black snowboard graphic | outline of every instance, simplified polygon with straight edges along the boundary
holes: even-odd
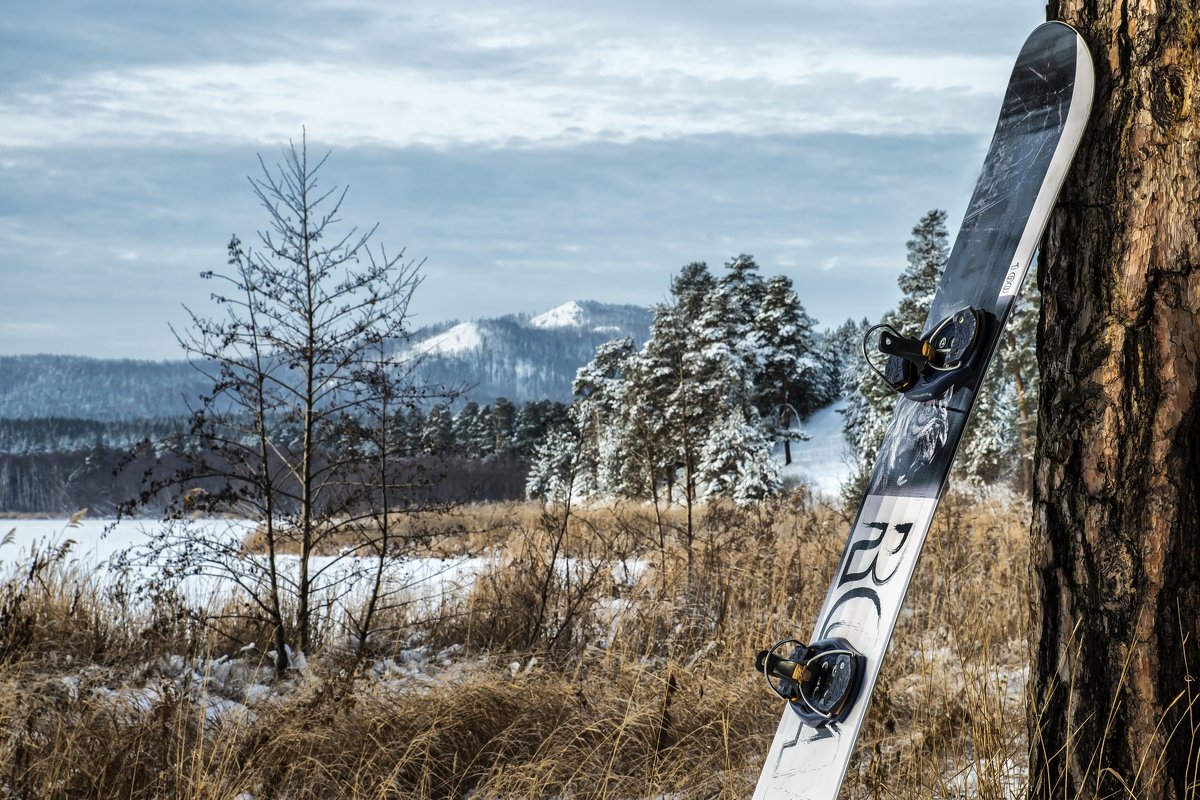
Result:
[[[1012,76],[989,151],[932,304],[926,331],[963,306],[985,309],[1000,323],[992,335],[997,339],[1028,265],[1016,257],[1017,248],[1033,216],[1034,206],[1054,158],[1075,90],[1076,34],[1064,25],[1049,23],[1038,28],[1028,39]],[[901,399],[870,480],[868,493],[936,497],[942,489],[979,385],[978,381],[932,403]]]

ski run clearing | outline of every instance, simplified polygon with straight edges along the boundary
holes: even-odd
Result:
[[[473,322],[465,322],[454,326],[443,333],[431,337],[418,343],[415,349],[421,353],[445,355],[455,355],[480,349],[483,344],[483,339],[478,325]]]

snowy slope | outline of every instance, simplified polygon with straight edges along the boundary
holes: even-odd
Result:
[[[544,329],[571,327],[581,327],[584,323],[584,310],[578,302],[570,301],[530,319],[529,324],[533,327]]]
[[[474,321],[456,325],[443,333],[437,334],[419,343],[415,348],[420,352],[431,354],[456,354],[479,349],[483,344],[483,338],[479,327]]]
[[[571,386],[577,370],[592,359],[598,346],[616,338],[629,337],[639,344],[649,335],[651,316],[649,308],[608,304],[576,299],[539,314],[516,314],[490,319],[447,323],[415,332],[414,337],[399,353],[400,357],[412,353],[424,355],[419,376],[432,383],[466,388],[465,399],[487,404],[502,396],[514,402],[545,399],[570,402]]]
[[[849,477],[852,471],[850,456],[843,432],[843,416],[841,411],[846,405],[842,399],[833,404],[817,411],[801,423],[800,428],[812,437],[807,441],[792,444],[793,464],[782,468],[786,480],[807,484],[817,492],[831,496],[837,495],[843,482]],[[782,447],[778,447],[777,456],[782,460]]]

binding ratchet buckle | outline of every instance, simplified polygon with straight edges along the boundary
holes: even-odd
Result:
[[[818,728],[844,720],[860,690],[866,659],[844,639],[834,638],[806,644],[794,639],[785,639],[758,653],[755,662],[756,669],[763,674],[773,691],[788,702],[789,706],[807,726]]]
[[[989,314],[981,309],[964,307],[937,323],[928,334],[917,337],[906,337],[886,322],[869,328],[864,336],[862,346],[867,363],[893,389],[914,400],[928,400],[942,396],[948,390],[965,384],[973,377],[980,361],[978,356],[984,348],[978,346],[983,339]],[[876,350],[889,358],[882,369],[873,362],[867,344],[878,331]]]

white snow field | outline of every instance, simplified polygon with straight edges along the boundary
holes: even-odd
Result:
[[[0,540],[12,532],[12,542],[0,547],[0,570],[28,555],[34,545],[40,549],[72,541],[69,558],[85,568],[103,572],[117,553],[146,542],[158,523],[146,520],[85,519],[71,528],[66,519],[0,519]],[[403,592],[407,599],[416,602],[435,603],[442,597],[468,587],[487,562],[485,558],[417,558],[398,560],[392,564],[385,578],[389,590]],[[310,560],[310,570],[314,572],[328,568],[327,577],[322,583],[344,585],[343,576],[355,573],[370,573],[370,564],[364,559],[341,559],[338,565],[333,557],[315,557]],[[213,520],[193,524],[203,527],[205,535],[215,540],[237,543],[256,526],[251,521]],[[227,579],[209,576],[188,578],[181,588],[190,598],[203,602],[231,589]],[[298,574],[299,557],[280,556],[286,574]],[[352,603],[358,588],[342,596],[343,603]],[[140,568],[147,574],[154,572],[156,568],[153,564]]]
[[[547,329],[582,326],[584,312],[582,307],[575,301],[568,302],[547,311],[530,319],[530,326],[538,328]]]
[[[837,496],[842,485],[852,473],[851,457],[843,434],[843,416],[841,411],[846,405],[842,399],[833,404],[815,412],[800,424],[799,428],[810,436],[809,440],[792,444],[792,464],[782,468],[785,479],[808,485],[816,492],[829,497]],[[776,448],[776,456],[782,460],[782,445]]]
[[[478,325],[473,322],[465,322],[457,325],[442,333],[416,343],[415,349],[422,353],[452,355],[477,350],[482,347],[483,339]]]

